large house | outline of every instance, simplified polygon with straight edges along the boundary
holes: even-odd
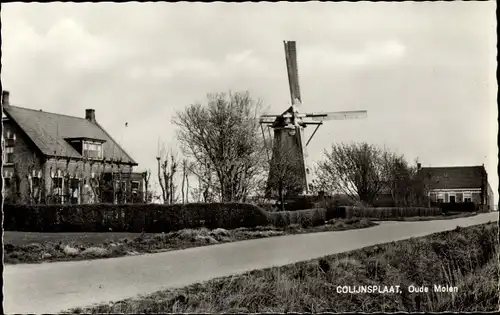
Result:
[[[458,203],[471,202],[478,206],[478,208],[484,211],[491,211],[494,207],[494,197],[493,192],[488,182],[488,175],[485,169],[484,165],[480,166],[443,167],[424,167],[420,168],[421,175],[430,198],[431,202],[440,203]]]
[[[133,172],[133,168],[138,165],[96,120],[95,110],[86,109],[84,118],[70,116],[14,106],[9,103],[9,91],[2,91],[2,120],[3,126],[2,149],[3,154],[2,158],[4,181],[5,202],[42,203],[93,203],[97,202],[116,203],[143,202],[144,174]]]

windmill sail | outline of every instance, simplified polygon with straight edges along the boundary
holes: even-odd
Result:
[[[357,119],[362,119],[367,117],[367,111],[362,110],[358,111],[345,111],[333,112],[315,113],[307,114],[304,116],[312,118],[312,120],[317,121],[338,120]]]
[[[298,76],[297,56],[296,45],[296,41],[284,41],[285,53],[287,68],[291,97],[291,101],[292,105],[300,105],[302,101],[300,91]]]

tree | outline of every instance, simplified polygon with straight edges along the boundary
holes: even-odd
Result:
[[[157,156],[158,176],[158,180],[161,188],[163,201],[166,204],[171,204],[175,202],[176,198],[176,187],[177,187],[174,183],[174,178],[178,168],[178,163],[177,159],[171,150],[168,154],[164,154],[164,150],[162,148],[162,154]]]
[[[182,177],[183,175],[182,182],[182,190],[181,188],[182,194],[182,203],[189,203],[189,173],[190,175],[189,168],[189,163],[187,159],[183,159],[182,162]]]
[[[197,167],[201,174],[205,173],[209,176],[215,178],[216,182],[204,181],[207,189],[217,192],[220,200],[224,202],[233,201],[245,201],[249,193],[253,179],[261,172],[264,155],[263,139],[259,131],[259,122],[258,118],[261,107],[261,102],[252,99],[248,92],[240,93],[230,93],[208,94],[206,106],[196,103],[188,106],[184,111],[178,112],[172,121],[178,128],[177,137],[185,154]]]
[[[144,172],[143,171],[143,176],[145,188],[144,199],[144,203],[148,203],[152,201],[151,197],[150,196],[149,186],[150,186],[151,171],[152,170],[148,169]]]
[[[317,164],[317,173],[321,189],[325,191],[335,191],[346,195],[354,200],[359,200],[368,204],[372,204],[384,185],[384,173],[382,159],[382,150],[372,145],[365,143],[353,143],[351,144],[342,144],[332,145],[330,153],[325,149],[325,160],[321,161]]]

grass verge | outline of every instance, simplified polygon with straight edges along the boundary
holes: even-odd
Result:
[[[471,217],[476,215],[479,213],[473,212],[460,212],[456,213],[449,213],[437,216],[433,216],[411,217],[401,217],[397,218],[379,219],[381,220],[377,219],[374,221],[422,221],[443,220],[448,220],[460,218]]]
[[[276,236],[329,231],[338,231],[371,227],[377,224],[369,220],[363,219],[340,219],[327,221],[325,225],[304,228],[300,225],[296,224],[281,228],[270,226],[251,228],[240,228],[232,230],[219,229],[209,230],[205,228],[197,229],[186,229],[174,232],[155,234],[123,233],[41,233],[4,231],[4,263],[9,264],[47,262],[106,258],[183,249],[187,248]]]
[[[147,296],[85,308],[71,309],[69,313],[212,313],[227,312],[231,313],[308,312],[438,312],[448,311],[457,312],[484,312],[498,310],[499,265],[498,260],[498,222],[462,228],[418,238],[368,247],[363,249],[290,265],[249,272],[242,275],[220,278],[178,289],[162,291]],[[376,294],[363,293],[353,294],[342,294],[338,292],[338,286],[354,286],[358,285],[400,286],[402,293]],[[457,287],[457,292],[434,292],[433,285],[447,285]],[[410,285],[429,287],[428,293],[413,293],[408,290]]]

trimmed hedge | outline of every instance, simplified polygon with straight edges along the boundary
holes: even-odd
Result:
[[[212,229],[218,228],[231,229],[242,227],[249,227],[264,226],[269,224],[267,213],[255,205],[236,203],[214,203],[210,204],[196,203],[183,205],[141,204],[123,204],[119,205],[111,204],[61,205],[4,205],[4,230],[38,232],[102,232],[106,231],[121,232],[141,232],[154,233],[175,231],[187,228],[195,228],[206,227]]]
[[[320,208],[312,209],[293,211],[289,211],[269,212],[268,214],[269,220],[271,224],[277,227],[285,227],[294,224],[300,225],[305,228],[309,227],[316,226],[324,225],[327,220],[327,210]]]
[[[351,218],[355,217],[362,218],[366,218],[387,219],[403,217],[428,216],[437,216],[442,215],[442,210],[439,208],[411,207],[393,207],[387,208],[379,207],[373,208],[375,207],[346,207],[346,218]]]
[[[468,202],[464,203],[443,203],[437,204],[438,208],[439,206],[443,212],[443,213],[454,212],[474,212],[479,210],[479,206],[471,202]]]

